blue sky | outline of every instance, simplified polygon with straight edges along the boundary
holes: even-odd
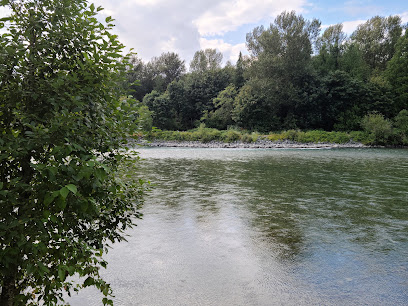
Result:
[[[310,20],[317,17],[322,23],[322,31],[327,26],[338,23],[344,23],[344,30],[349,35],[353,32],[357,25],[377,15],[381,16],[400,15],[404,23],[408,23],[408,1],[395,0],[391,0],[387,2],[381,1],[329,1],[318,0],[316,1],[310,1],[305,4],[300,12],[305,18]],[[203,37],[209,40],[216,39],[223,39],[224,42],[234,45],[245,42],[245,35],[258,25],[264,25],[266,28],[273,20],[273,18],[263,18],[257,22],[244,24],[239,27],[235,30],[224,33],[220,35],[205,35]]]

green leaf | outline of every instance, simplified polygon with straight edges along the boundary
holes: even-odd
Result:
[[[48,218],[50,215],[50,211],[49,210],[45,210],[44,212],[43,210],[43,216],[45,219],[49,219]]]
[[[74,194],[78,193],[77,192],[77,188],[76,186],[72,184],[69,184],[65,186],[66,188]]]
[[[62,210],[64,210],[67,204],[67,203],[66,199],[61,196],[62,197],[57,198],[56,201],[56,206]]]
[[[95,5],[93,3],[90,5],[90,9],[93,13],[95,9]]]
[[[44,204],[47,206],[53,202],[56,197],[57,195],[58,197],[58,193],[52,192],[54,193],[47,193],[44,198]]]
[[[68,196],[69,190],[66,185],[65,187],[61,188],[59,192],[60,192],[61,197],[64,199]]]
[[[93,285],[95,282],[93,278],[92,277],[88,277],[84,282],[83,286],[86,287]]]
[[[66,274],[65,270],[62,269],[62,267],[59,267],[58,270],[58,275],[60,280],[63,281],[66,279]]]

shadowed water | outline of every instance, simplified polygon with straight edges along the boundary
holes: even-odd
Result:
[[[408,305],[408,151],[380,149],[303,150],[140,148],[140,155],[144,160],[135,171],[135,176],[147,178],[155,185],[147,198],[143,211],[145,220],[138,221],[139,226],[129,231],[128,243],[116,244],[107,256],[109,267],[103,274],[115,291],[115,305]],[[88,289],[68,301],[73,305],[101,305],[101,296],[96,290]]]

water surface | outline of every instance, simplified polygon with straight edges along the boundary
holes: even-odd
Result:
[[[148,178],[154,185],[143,208],[144,218],[129,233],[128,243],[116,244],[107,256],[109,267],[103,274],[115,291],[115,305],[408,305],[408,150],[370,149],[304,150],[287,149],[203,149],[181,148],[139,148],[140,155],[144,160],[134,172],[134,176]],[[88,289],[68,301],[73,305],[101,305],[101,296],[96,290]]]

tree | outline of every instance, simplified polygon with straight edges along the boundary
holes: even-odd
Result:
[[[259,91],[254,89],[250,80],[241,88],[234,100],[234,107],[232,115],[232,119],[241,127],[246,129],[259,131],[263,132],[267,132],[278,129],[280,125],[280,120],[276,115],[276,111],[271,103],[267,103],[265,98],[258,95]]]
[[[404,35],[400,38],[396,46],[396,50],[394,55],[388,64],[387,68],[385,73],[388,79],[397,95],[397,105],[398,111],[404,109],[408,109],[408,31],[406,30]]]
[[[244,84],[245,83],[244,72],[244,66],[242,54],[240,51],[239,56],[236,65],[236,67],[234,75],[234,84],[237,89],[241,88]]]
[[[7,24],[6,33],[0,36],[0,257],[0,305],[55,304],[63,299],[63,291],[70,293],[86,286],[96,286],[105,296],[103,303],[110,303],[111,288],[99,275],[99,270],[107,264],[102,257],[110,243],[123,240],[124,230],[140,217],[138,210],[142,202],[142,186],[120,178],[118,171],[127,157],[118,150],[136,126],[133,121],[135,113],[130,99],[122,97],[120,82],[130,57],[120,55],[124,47],[111,32],[113,25],[109,16],[102,25],[96,18],[97,12],[101,10],[83,0],[3,0],[0,6],[7,6],[11,11],[10,16],[1,19],[0,26],[3,30]],[[75,285],[71,279],[72,274],[85,278],[82,284]]]
[[[357,43],[349,42],[344,45],[344,50],[339,60],[339,69],[348,73],[353,77],[358,79],[362,81],[367,81],[370,76],[370,66],[365,62],[364,57],[363,51],[362,51]]]
[[[145,63],[139,58],[133,55],[130,60],[131,65],[128,69],[126,75],[126,79],[124,87],[136,100],[141,101],[145,95],[153,90],[154,86],[154,81],[152,76],[148,74],[147,68]]]
[[[227,86],[224,90],[219,93],[217,97],[213,99],[213,103],[215,108],[215,110],[208,113],[205,117],[206,124],[210,127],[213,127],[222,130],[227,129],[231,125],[235,123],[232,118],[232,114],[234,107],[234,101],[237,94],[237,91],[234,85],[230,84],[232,85]]]
[[[158,57],[154,57],[150,62],[156,72],[156,84],[155,89],[164,92],[170,83],[175,80],[179,80],[184,73],[186,69],[184,60],[180,59],[179,55],[173,52],[166,52],[168,53],[163,53]]]
[[[316,47],[319,53],[314,59],[317,64],[317,69],[325,73],[339,69],[339,60],[341,56],[341,52],[343,48],[343,43],[346,38],[346,34],[342,30],[344,25],[340,24],[336,24],[328,27],[321,36],[317,39],[316,43]]]
[[[153,122],[152,125],[161,129],[171,130],[175,128],[174,115],[175,112],[168,95],[167,92],[162,94],[155,90],[145,96],[143,100],[143,104],[147,106],[152,113]]]
[[[356,30],[351,37],[352,41],[358,44],[362,51],[365,61],[373,70],[376,69],[382,71],[386,68],[386,64],[392,57],[395,51],[396,44],[402,33],[401,20],[400,16],[393,16],[385,17],[375,16],[363,24],[358,26]]]
[[[194,55],[193,59],[190,64],[190,70],[193,72],[204,72],[209,70],[213,70],[221,68],[221,64],[223,57],[222,53],[221,52],[217,52],[216,49],[204,49],[206,50],[201,50],[196,52]]]
[[[293,10],[292,12],[284,12],[276,17],[275,21],[266,30],[262,27],[255,28],[252,32],[247,34],[247,46],[252,56],[253,60],[250,67],[251,86],[263,103],[259,103],[264,106],[264,112],[274,112],[267,114],[272,118],[280,118],[282,128],[296,128],[294,113],[297,104],[302,100],[303,94],[308,83],[312,72],[311,67],[311,62],[312,46],[319,32],[320,26],[320,22],[315,19],[310,22],[304,19],[301,15],[297,16]],[[273,120],[266,125],[273,126],[276,120]],[[259,115],[263,116],[262,110]]]

